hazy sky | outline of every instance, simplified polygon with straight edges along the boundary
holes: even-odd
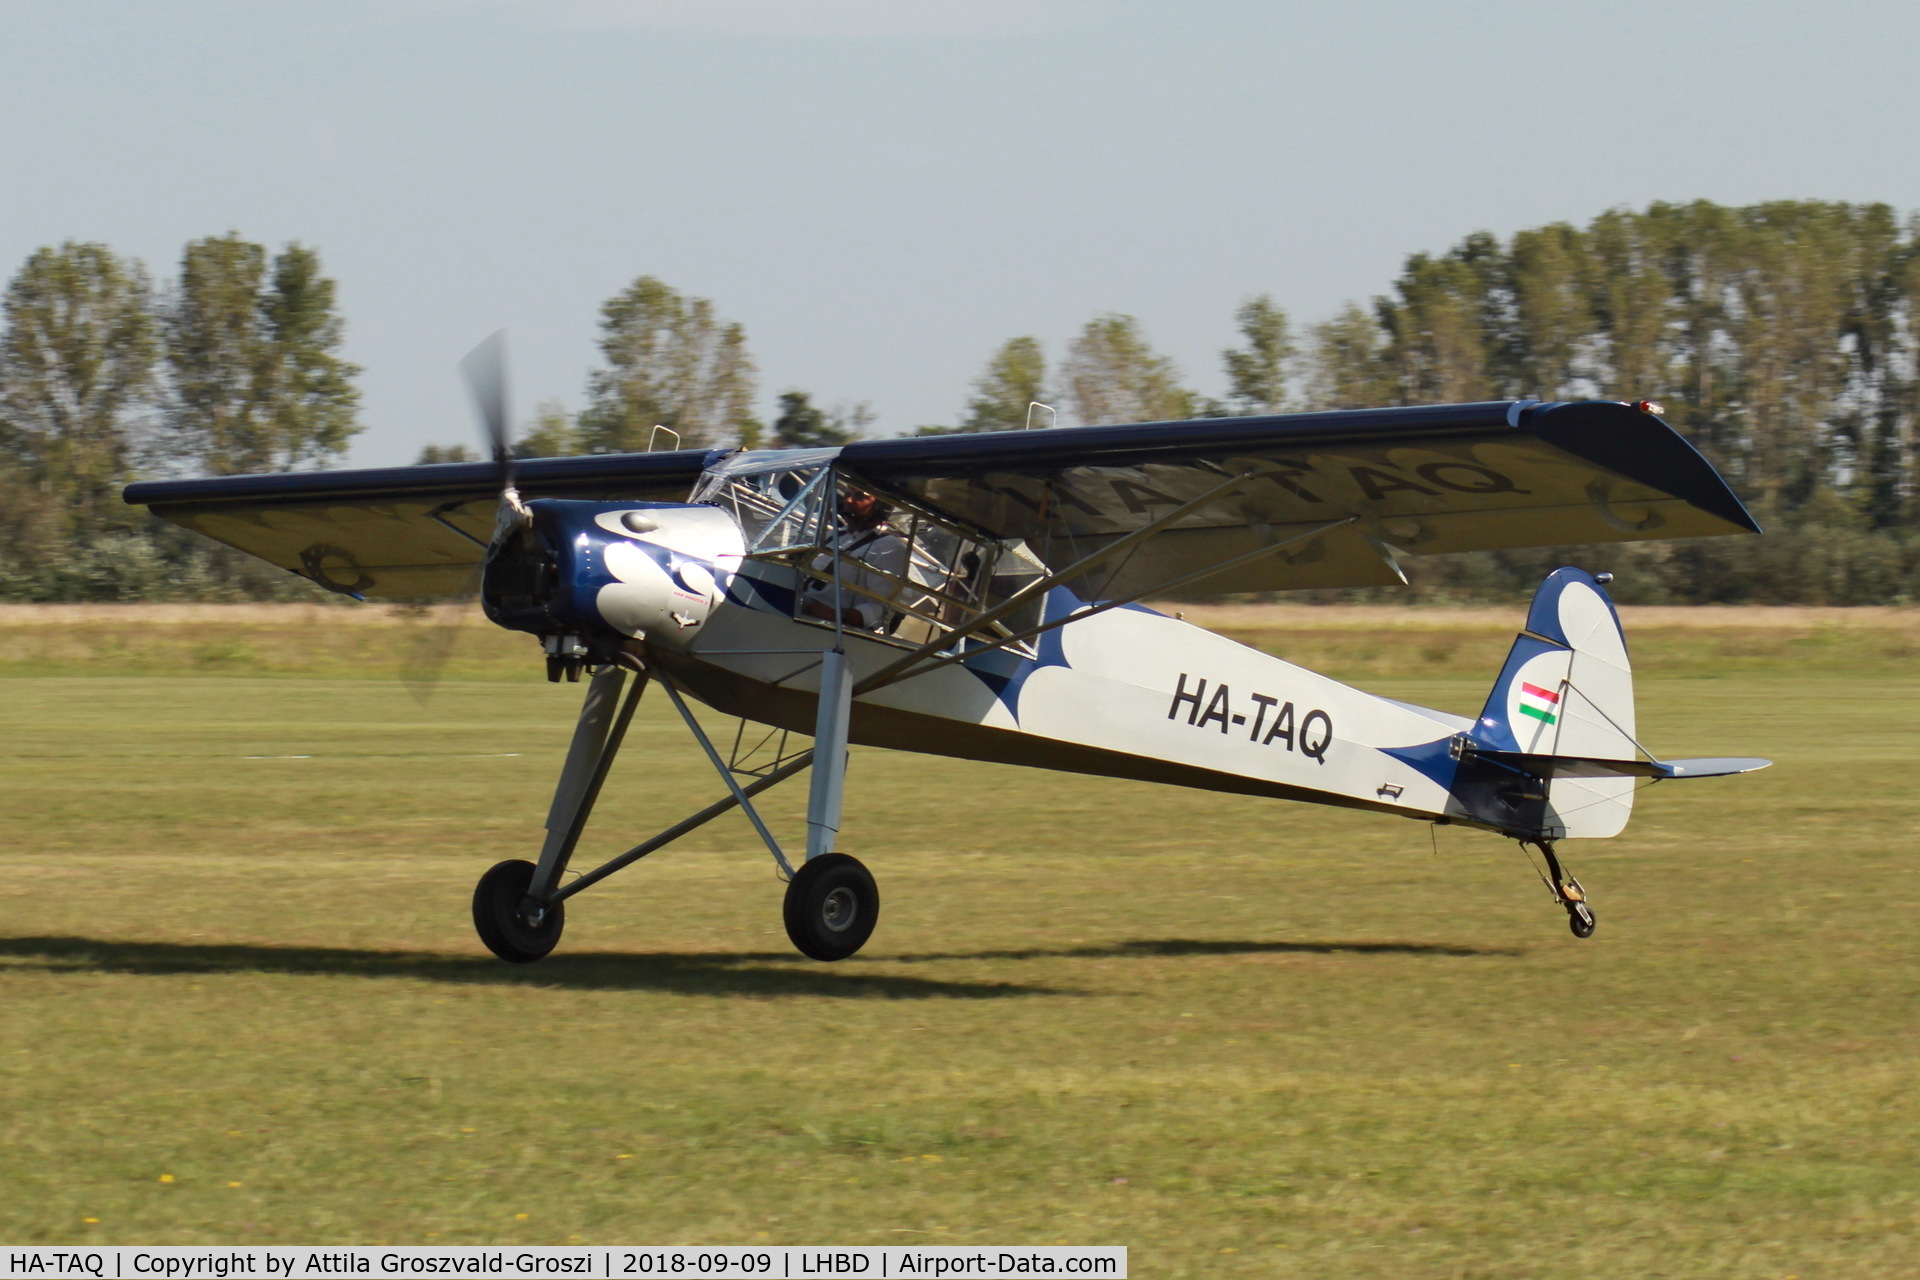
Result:
[[[1133,312],[1197,387],[1218,395],[1235,306],[1266,291],[1305,323],[1385,289],[1406,252],[1654,200],[1844,199],[1919,208],[1920,6],[1887,1],[1628,3],[1187,0],[280,0],[273,4],[0,0],[0,270],[9,275],[35,247],[71,238],[104,241],[170,277],[186,240],[230,230],[269,244],[313,244],[336,280],[366,398],[356,464],[410,462],[422,444],[474,438],[455,362],[493,328],[510,328],[520,413],[546,397],[581,406],[601,302],[643,272],[704,297],[746,326],[766,405],[793,386],[824,402],[870,400],[886,434],[956,418],[983,360],[1004,338],[1032,332],[1055,358],[1080,323],[1105,311]]]

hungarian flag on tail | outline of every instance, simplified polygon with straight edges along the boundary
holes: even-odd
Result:
[[[1521,682],[1521,697],[1518,708],[1519,712],[1550,725],[1556,723],[1560,694],[1529,682]]]

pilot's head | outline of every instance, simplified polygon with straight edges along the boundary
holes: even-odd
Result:
[[[882,523],[889,513],[888,508],[874,495],[850,491],[841,498],[839,506],[840,517],[847,527],[858,530],[872,529]]]

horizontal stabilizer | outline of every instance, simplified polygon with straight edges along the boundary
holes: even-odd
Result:
[[[1476,749],[1474,756],[1538,778],[1589,778],[1634,777],[1653,779],[1712,777],[1752,772],[1769,766],[1773,762],[1762,758],[1701,758],[1671,761],[1602,758]]]
[[[1763,758],[1728,757],[1724,758],[1699,758],[1661,762],[1661,767],[1669,772],[1662,776],[1681,778],[1725,776],[1753,772],[1770,766],[1773,761]]]

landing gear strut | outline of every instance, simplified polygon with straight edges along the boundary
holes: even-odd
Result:
[[[1543,876],[1556,901],[1567,912],[1569,927],[1575,937],[1583,939],[1590,937],[1597,927],[1596,917],[1586,899],[1584,888],[1576,878],[1564,872],[1557,858],[1552,842],[1546,840],[1522,841],[1523,848],[1530,842],[1540,849],[1548,865],[1549,876]]]
[[[735,807],[740,807],[768,848],[788,885],[783,912],[786,929],[796,948],[810,958],[833,962],[853,955],[870,939],[879,915],[879,895],[872,875],[856,858],[832,850],[840,826],[845,781],[852,678],[845,655],[837,650],[824,653],[814,747],[743,785],[692,714],[672,679],[657,673],[657,681],[729,790],[726,797],[570,882],[561,882],[650,675],[637,661],[625,657],[594,672],[547,820],[547,837],[538,863],[515,859],[499,863],[482,876],[473,898],[473,919],[481,941],[500,959],[521,964],[536,962],[554,950],[564,928],[564,900]],[[751,801],[759,793],[809,767],[814,775],[809,802],[806,858],[796,870]],[[630,668],[639,674],[634,686],[621,696]]]
[[[809,798],[806,860],[791,876],[784,899],[783,916],[788,937],[802,954],[820,961],[837,961],[855,954],[869,939],[879,915],[879,897],[873,876],[861,862],[846,854],[832,851],[840,827],[846,774],[852,675],[845,653],[837,649],[822,654],[821,684],[816,719],[812,785]]]

